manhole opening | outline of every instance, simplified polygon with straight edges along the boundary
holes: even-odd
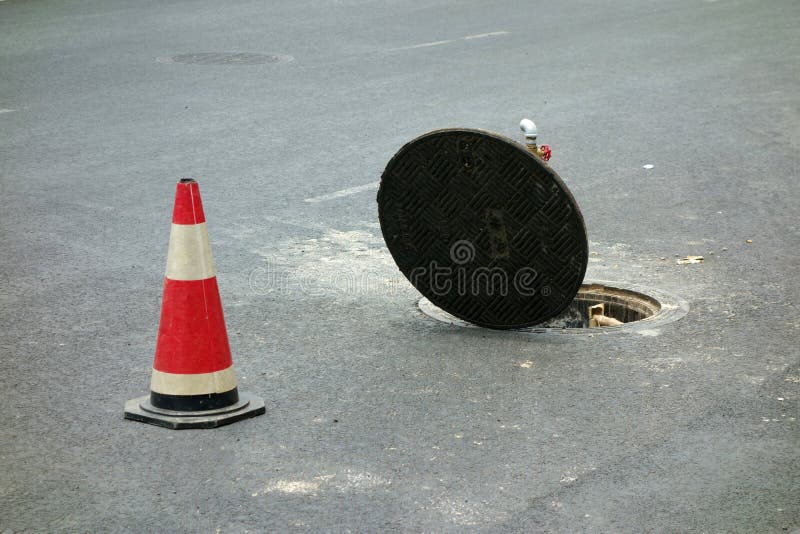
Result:
[[[686,301],[674,295],[652,288],[644,288],[611,282],[591,281],[587,280],[581,287],[570,305],[558,316],[536,326],[511,330],[515,332],[536,334],[543,333],[560,333],[587,334],[607,332],[638,332],[644,335],[656,335],[654,328],[680,319],[688,313],[689,306]],[[422,313],[435,320],[457,326],[471,328],[479,328],[478,326],[458,318],[439,308],[423,297],[419,302],[418,307]],[[622,325],[589,327],[589,307],[604,304],[603,316],[619,321]]]
[[[661,309],[661,303],[654,298],[644,294],[629,290],[614,288],[596,284],[584,284],[580,288],[576,297],[563,313],[558,316],[543,323],[538,327],[549,328],[589,328],[589,308],[600,304],[604,306],[604,316],[619,321],[624,324],[640,321],[656,315]]]

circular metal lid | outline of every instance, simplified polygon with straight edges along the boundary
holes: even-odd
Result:
[[[554,171],[520,144],[491,132],[466,129],[445,129],[427,133],[405,145],[389,162],[382,176],[378,199],[380,223],[385,241],[398,267],[414,286],[433,303],[454,316],[484,327],[503,329],[533,326],[557,315],[573,300],[583,280],[588,260],[588,242],[582,215],[570,191]]]

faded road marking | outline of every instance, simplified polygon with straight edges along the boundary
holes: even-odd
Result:
[[[370,183],[341,190],[325,195],[304,199],[305,202],[316,203],[343,197],[365,191],[376,189],[380,186],[380,182],[372,182]]]
[[[16,110],[4,108],[0,108],[0,114],[13,112]],[[0,0],[1,1],[3,1],[4,0]]]
[[[482,34],[478,34],[464,37],[462,40],[469,40],[497,36],[509,34],[511,32],[505,31],[498,31],[496,32],[491,32]]]
[[[459,41],[465,41],[490,37],[505,35],[509,34],[509,31],[496,31],[487,33],[472,35],[453,39],[430,42],[390,49],[388,51],[393,51],[408,50],[431,47],[436,46],[453,43]]]
[[[454,40],[441,40],[443,41],[438,41],[426,43],[393,49],[391,50],[400,50],[413,49],[431,47],[454,42]]]
[[[261,491],[257,491],[251,494],[252,497],[273,493],[312,495],[329,490],[335,490],[342,493],[359,492],[365,492],[376,488],[390,486],[392,481],[368,472],[355,472],[348,470],[344,473],[320,475],[311,480],[278,480],[268,483]]]
[[[263,489],[263,493],[267,493],[278,492],[286,494],[314,494],[320,488],[320,483],[315,481],[289,480],[279,480],[269,484]]]

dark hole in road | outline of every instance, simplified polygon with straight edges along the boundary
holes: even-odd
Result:
[[[604,304],[604,315],[624,323],[629,323],[639,321],[655,315],[660,311],[661,305],[659,301],[647,295],[634,291],[609,287],[597,284],[583,284],[579,290],[575,298],[565,311],[558,316],[538,326],[546,328],[589,328],[589,307],[600,304]]]
[[[568,333],[594,333],[638,330],[645,334],[652,334],[654,328],[677,320],[685,316],[689,308],[688,303],[680,298],[660,290],[622,287],[618,284],[601,282],[587,281],[580,288],[575,298],[561,314],[539,325],[514,331],[525,333],[543,333],[547,332]],[[457,318],[432,304],[426,297],[419,301],[419,309],[426,315],[436,320],[458,326],[476,328],[478,326]],[[622,325],[612,326],[589,327],[589,308],[602,303],[604,307],[603,316],[621,321]]]

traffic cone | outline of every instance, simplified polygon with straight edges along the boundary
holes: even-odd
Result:
[[[125,418],[175,429],[192,428],[212,428],[266,413],[263,399],[239,392],[231,356],[201,199],[197,182],[192,179],[181,179],[177,186],[169,244],[160,323],[151,380],[150,395],[130,400],[125,405]]]

